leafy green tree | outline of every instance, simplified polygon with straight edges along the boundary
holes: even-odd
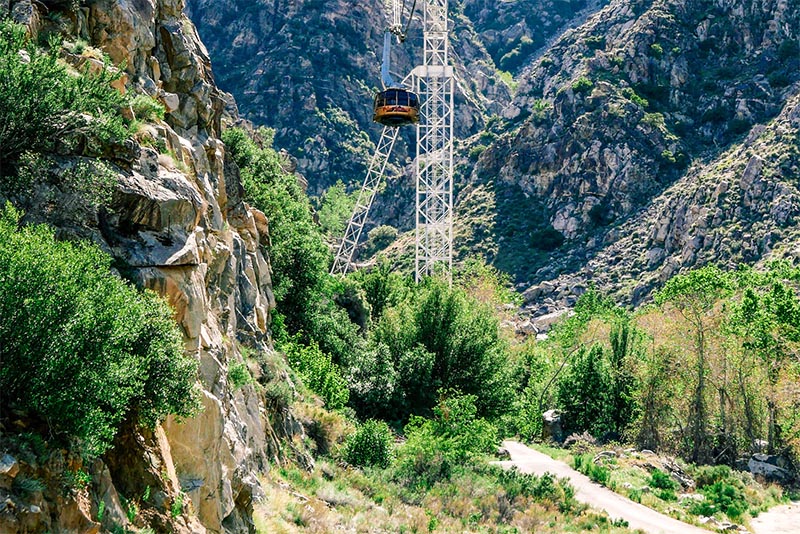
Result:
[[[92,244],[56,242],[52,230],[44,226],[18,228],[19,214],[8,204],[0,216],[0,320],[0,400],[3,405],[25,410],[45,421],[53,432],[78,438],[81,450],[89,455],[100,455],[111,443],[122,420],[130,415],[152,427],[170,413],[189,417],[198,405],[195,387],[197,363],[184,353],[182,339],[169,306],[152,292],[139,292],[111,273],[111,258]]]
[[[709,266],[681,275],[675,276],[666,283],[663,289],[656,294],[655,300],[659,306],[673,306],[686,321],[691,329],[695,361],[695,384],[690,415],[688,440],[691,451],[691,459],[695,464],[709,460],[710,447],[708,431],[708,409],[706,401],[708,368],[708,358],[707,337],[714,326],[709,319],[710,313],[720,298],[730,294],[732,287],[730,277],[716,266]]]
[[[327,190],[317,202],[317,214],[321,230],[326,237],[331,238],[331,237],[340,238],[344,233],[346,224],[353,212],[357,198],[357,192],[348,194],[342,181],[339,180]]]
[[[613,429],[612,400],[610,396],[611,387],[608,367],[601,345],[597,344],[588,349],[582,346],[558,382],[556,395],[559,406],[565,414],[565,430],[569,433],[586,431],[599,436]]]
[[[122,140],[129,135],[120,111],[129,99],[111,87],[110,83],[119,76],[106,69],[91,75],[88,70],[78,75],[71,74],[59,60],[60,45],[52,40],[48,51],[41,51],[27,35],[24,27],[7,20],[0,20],[0,148],[0,174],[3,178],[2,186],[7,190],[22,184],[14,184],[11,177],[16,175],[13,169],[24,152],[49,153],[57,149],[76,153],[99,152],[102,145]]]

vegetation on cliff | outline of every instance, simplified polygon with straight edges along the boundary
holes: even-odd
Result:
[[[51,228],[43,226],[18,227],[19,214],[8,204],[0,216],[0,351],[0,404],[41,421],[47,430],[67,443],[77,437],[77,449],[91,457],[103,453],[111,444],[123,419],[130,417],[152,428],[168,415],[189,416],[196,411],[196,361],[184,354],[182,340],[171,309],[161,298],[150,292],[140,292],[112,273],[110,257],[91,244],[56,241]]]

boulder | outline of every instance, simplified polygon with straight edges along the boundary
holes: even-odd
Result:
[[[767,481],[782,482],[786,483],[795,480],[795,475],[790,464],[784,457],[776,455],[770,455],[759,453],[752,455],[747,464],[748,471],[754,475],[763,476]]]
[[[542,414],[542,439],[546,441],[553,441],[557,443],[562,443],[564,440],[564,433],[561,421],[561,412],[555,409],[551,409]]]

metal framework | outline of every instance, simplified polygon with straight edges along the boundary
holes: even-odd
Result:
[[[447,20],[448,0],[427,0],[424,4],[424,64],[415,68],[412,74],[415,91],[419,94],[421,105],[421,119],[417,127],[416,206],[416,246],[415,269],[417,282],[423,277],[435,274],[442,267],[446,276],[450,278],[452,267],[453,218],[453,101],[454,83],[453,70],[448,61],[449,50]]]
[[[383,179],[386,166],[399,132],[399,128],[385,126],[369,166],[352,215],[349,221],[343,238],[338,249],[331,272],[333,274],[345,274],[353,267],[352,263],[358,243],[370,209]]]
[[[415,68],[410,76],[413,89],[420,97],[420,122],[417,126],[416,175],[416,236],[415,273],[417,282],[424,276],[440,273],[450,279],[452,268],[453,217],[453,159],[454,75],[448,59],[449,49],[447,16],[449,0],[425,0],[423,10],[423,29],[424,47],[423,64]],[[354,254],[375,195],[384,177],[385,167],[398,134],[399,128],[384,127],[383,131],[360,192],[357,204],[337,253],[331,273],[344,274],[352,268]],[[393,4],[395,8],[391,13],[393,26],[400,24],[397,8],[399,3],[395,0]]]

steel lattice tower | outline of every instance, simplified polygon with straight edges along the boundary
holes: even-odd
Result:
[[[417,281],[436,272],[443,267],[449,279],[452,268],[453,215],[453,104],[454,82],[453,70],[448,61],[449,45],[447,20],[448,0],[425,0],[423,13],[424,31],[424,48],[423,65],[416,67],[412,73],[414,90],[419,94],[421,105],[421,119],[417,127],[416,206],[416,250],[415,269]]]
[[[423,10],[423,33],[424,45],[423,64],[415,68],[410,75],[413,90],[420,96],[420,121],[417,127],[416,172],[416,239],[415,268],[416,280],[438,273],[450,278],[452,269],[453,213],[453,116],[454,72],[448,61],[448,0],[425,0]],[[335,274],[346,274],[353,266],[353,258],[374,197],[384,178],[385,168],[399,130],[385,127],[361,189],[357,204],[337,253],[331,272]],[[390,11],[392,27],[400,27],[400,2],[393,0],[394,11]]]

